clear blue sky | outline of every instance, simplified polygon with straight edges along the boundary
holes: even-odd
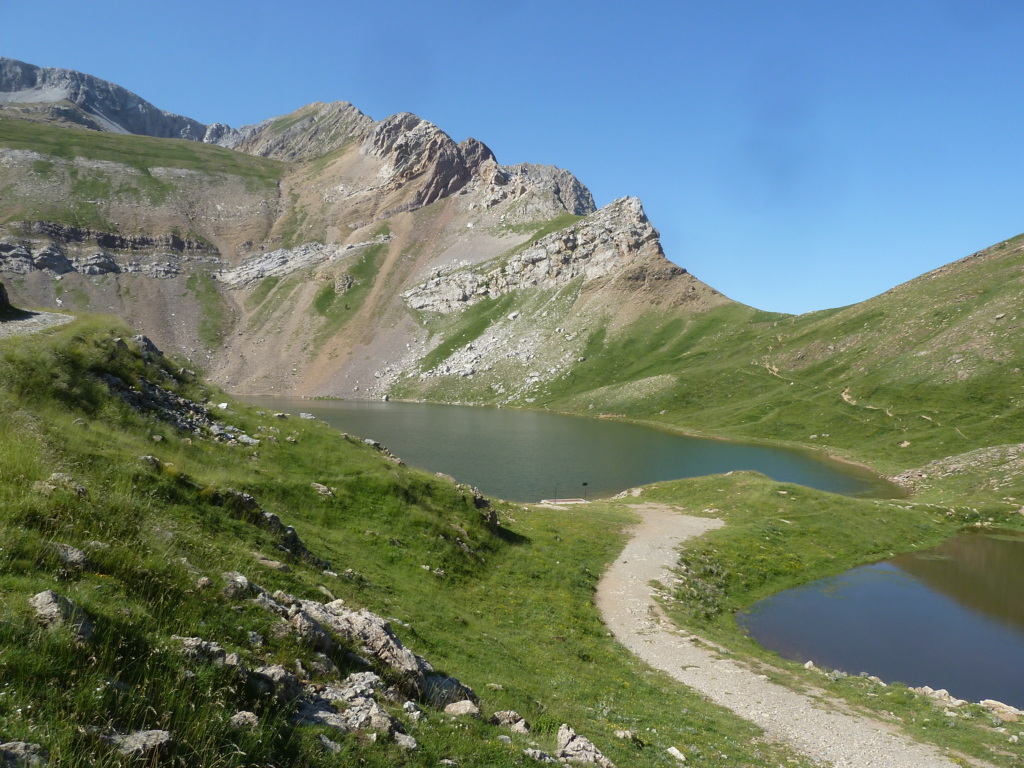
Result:
[[[437,124],[458,141],[471,135],[490,145],[501,163],[551,163],[571,170],[592,189],[599,206],[623,195],[640,196],[670,259],[736,300],[769,310],[800,312],[858,302],[945,263],[1024,231],[1024,3],[989,0],[683,0],[612,2],[409,0],[279,2],[0,0],[0,54],[43,66],[77,69],[118,83],[166,110],[236,127],[288,112],[312,101],[348,100],[375,119],[409,110]]]

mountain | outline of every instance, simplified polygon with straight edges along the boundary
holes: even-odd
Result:
[[[77,125],[94,130],[168,138],[179,138],[213,142],[225,133],[234,133],[225,126],[208,126],[192,119],[164,111],[116,84],[72,70],[53,68],[43,68],[12,59],[0,57],[0,115],[49,123]]]
[[[376,122],[348,103],[317,104],[241,129],[183,130],[191,142],[126,133],[125,105],[146,103],[116,86],[82,74],[5,61],[0,117],[0,273],[16,303],[115,313],[149,334],[163,347],[187,356],[217,382],[235,392],[366,398],[389,397],[532,407],[618,415],[731,437],[781,439],[864,460],[896,473],[920,463],[1014,438],[1023,418],[1010,382],[1024,362],[1016,337],[1022,252],[1018,240],[1000,244],[856,306],[792,317],[739,305],[666,259],[655,230],[637,199],[621,198],[597,211],[591,194],[571,172],[546,165],[502,165],[478,139],[456,142],[437,126],[405,112]],[[92,130],[61,124],[67,103],[95,117]],[[23,119],[31,103],[48,115],[47,123]],[[153,131],[166,133],[188,119],[170,116]]]
[[[212,377],[238,391],[343,396],[384,396],[401,379],[448,370],[423,366],[426,357],[447,365],[440,350],[451,345],[462,306],[476,317],[542,291],[557,290],[560,296],[530,343],[517,342],[517,378],[527,379],[534,360],[551,361],[545,370],[563,367],[574,349],[563,338],[580,334],[578,317],[600,317],[612,322],[631,306],[622,296],[636,294],[697,311],[727,300],[663,258],[657,235],[637,201],[618,201],[597,212],[590,191],[567,170],[530,164],[502,166],[485,144],[471,138],[457,143],[437,127],[407,112],[375,122],[347,103],[308,105],[297,112],[237,130],[219,127],[214,147],[207,127],[161,112],[124,89],[78,73],[41,69],[4,59],[4,115],[23,117],[29,103],[51,123],[70,120],[98,131],[11,119],[0,121],[1,184],[12,192],[0,212],[0,268],[21,278],[11,287],[17,298],[30,303],[110,310],[151,333],[159,344],[203,361]],[[441,278],[475,290],[474,296],[440,307],[424,285]],[[207,143],[158,141],[122,131],[207,139]],[[131,123],[136,109],[153,119]],[[494,288],[480,289],[479,281],[494,278]],[[508,327],[504,344],[510,348],[515,330]]]
[[[187,122],[95,77],[5,61],[0,103],[0,454],[0,765],[233,765],[525,765],[598,745],[601,765],[656,766],[684,758],[692,765],[811,765],[812,759],[642,664],[609,634],[593,603],[597,582],[636,519],[637,496],[670,518],[681,512],[724,520],[722,528],[687,546],[680,568],[658,588],[667,615],[752,668],[877,718],[966,759],[1009,767],[1015,759],[993,710],[915,694],[910,688],[769,659],[738,632],[732,614],[768,594],[950,537],[965,526],[1020,528],[1024,492],[1021,309],[1024,292],[1024,238],[998,244],[857,305],[794,317],[738,305],[668,260],[639,200],[624,197],[598,210],[585,186],[568,171],[548,166],[501,164],[479,140],[459,141],[410,113],[375,122],[348,103],[318,104],[238,130]],[[410,398],[542,408],[643,421],[675,429],[816,448],[898,476],[911,498],[861,499],[836,496],[742,472],[663,483],[574,509],[509,504],[409,467],[386,450],[307,418],[263,412],[236,402],[217,383],[238,392]],[[36,320],[24,307],[70,309],[76,321],[15,338],[10,320]]]

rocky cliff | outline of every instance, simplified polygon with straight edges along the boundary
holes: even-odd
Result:
[[[503,263],[488,270],[469,268],[448,272],[439,271],[429,280],[406,291],[402,296],[412,309],[449,314],[487,298],[498,298],[510,292],[534,287],[563,288],[578,278],[588,281],[618,273],[627,268],[640,268],[641,262],[652,259],[663,262],[659,275],[666,278],[685,275],[686,271],[667,262],[660,247],[658,233],[647,218],[638,198],[622,198],[579,222],[526,246]]]

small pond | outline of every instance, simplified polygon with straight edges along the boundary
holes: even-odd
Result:
[[[247,401],[273,411],[306,412],[347,433],[377,440],[410,465],[450,475],[494,497],[529,502],[547,498],[605,497],[628,488],[653,482],[741,470],[756,470],[774,479],[848,495],[887,497],[898,495],[899,489],[867,470],[824,458],[814,452],[689,437],[647,426],[534,411],[382,401],[324,401],[289,398],[251,397]]]
[[[749,612],[737,615],[738,622],[756,641],[784,657],[854,674],[866,672],[889,682],[946,689],[955,697],[972,701],[995,699],[1024,709],[1024,591],[1024,533],[987,531],[962,534],[931,550],[906,554],[774,595],[754,605]]]

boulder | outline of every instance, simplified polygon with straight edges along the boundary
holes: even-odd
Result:
[[[370,698],[360,698],[352,701],[344,714],[346,721],[353,730],[365,731],[370,730],[384,733],[390,736],[402,730],[401,724],[385,710],[374,700]]]
[[[281,665],[273,665],[258,668],[252,672],[251,678],[264,693],[274,695],[283,703],[288,703],[299,697],[302,692],[298,679]]]
[[[0,768],[31,768],[46,765],[48,755],[41,745],[18,741],[0,744]]]
[[[255,713],[248,711],[239,711],[233,715],[229,720],[229,724],[234,728],[239,729],[256,729],[259,725],[259,718]]]
[[[290,572],[290,567],[286,564],[276,560],[274,560],[263,555],[255,551],[254,556],[257,563],[265,567],[285,573]]]
[[[51,544],[52,549],[55,551],[62,565],[69,570],[84,570],[88,565],[88,560],[87,556],[83,551],[69,545],[55,542]]]
[[[614,764],[603,755],[594,744],[584,737],[579,735],[567,724],[562,724],[559,729],[557,737],[558,748],[555,754],[556,758],[563,761],[593,764],[597,765],[601,768],[615,768]]]
[[[492,725],[509,726],[523,719],[519,714],[519,713],[513,710],[508,710],[506,711],[499,711],[494,713],[491,718]]]
[[[3,283],[0,283],[0,315],[13,309],[11,304],[5,287]]]
[[[230,599],[238,597],[245,597],[258,592],[263,592],[258,587],[250,582],[244,575],[236,571],[222,573],[222,576],[226,582],[223,592],[224,596]]]
[[[480,716],[480,709],[475,703],[469,700],[463,700],[447,705],[444,709],[445,714],[458,717],[463,716]]]
[[[415,739],[407,734],[403,733],[395,733],[393,736],[393,740],[397,746],[403,749],[411,751],[417,749],[418,745]]]
[[[1019,709],[996,700],[987,699],[981,701],[980,705],[988,710],[1002,721],[1007,722],[1016,722],[1024,713]]]
[[[93,623],[83,610],[72,601],[50,590],[45,590],[30,598],[29,603],[35,611],[37,620],[42,626],[49,628],[69,626],[74,634],[76,641],[81,644],[86,644],[92,641],[94,628]]]
[[[424,697],[428,703],[437,708],[443,708],[452,703],[464,700],[478,701],[477,697],[470,687],[463,685],[457,678],[441,675],[432,675],[425,678]]]
[[[225,649],[218,643],[206,641],[199,637],[185,637],[172,635],[172,639],[181,643],[183,656],[188,660],[193,662],[210,661],[217,666],[224,666],[227,655]]]
[[[173,742],[171,732],[164,730],[140,730],[127,735],[117,734],[106,737],[107,741],[115,746],[120,754],[127,756],[143,757],[148,759],[152,759],[163,750],[171,746]]]
[[[137,346],[144,359],[153,360],[163,357],[163,352],[145,335],[139,334],[130,338]]]

